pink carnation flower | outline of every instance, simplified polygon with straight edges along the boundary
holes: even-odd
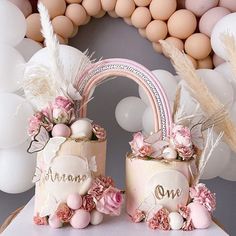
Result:
[[[104,128],[99,125],[95,124],[93,124],[93,132],[95,136],[96,136],[99,141],[103,141],[106,140],[106,132]]]
[[[97,203],[96,207],[99,212],[110,215],[120,215],[122,202],[123,202],[123,198],[121,193],[119,189],[113,187],[109,187],[104,191],[102,196],[98,202]]]
[[[182,230],[185,231],[191,231],[195,229],[194,224],[193,226],[192,220],[188,219],[183,223]]]
[[[136,223],[138,223],[142,221],[146,218],[146,216],[144,212],[138,209],[137,208],[133,216],[132,217],[132,221]]]
[[[91,212],[96,206],[94,200],[93,201],[93,196],[89,194],[88,194],[82,197],[82,208],[87,211]]]
[[[66,203],[61,203],[58,207],[56,211],[56,215],[61,222],[65,223],[69,222],[72,217],[74,213],[74,211],[68,207]]]
[[[75,106],[73,102],[69,99],[65,97],[61,96],[58,96],[52,105],[52,114],[54,123],[58,124],[59,123],[68,124],[75,120]]]
[[[47,225],[48,223],[47,217],[40,217],[38,212],[36,216],[34,216],[33,220],[36,225]]]
[[[213,212],[216,208],[216,200],[215,193],[212,193],[205,185],[205,184],[200,183],[195,186],[196,187],[191,187],[190,190],[190,196],[193,200],[193,202],[197,202],[204,206],[209,212]]]
[[[163,208],[159,210],[148,222],[148,226],[152,229],[166,230],[170,230],[169,217],[169,211],[168,213],[167,209]]]
[[[131,147],[132,151],[132,152],[136,157],[140,156],[141,157],[150,156],[153,152],[153,150],[150,144],[146,143],[144,140],[145,138],[141,132],[140,132],[133,134],[133,140],[130,142],[129,143]]]

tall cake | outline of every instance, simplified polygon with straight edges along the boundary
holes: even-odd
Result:
[[[126,76],[139,84],[145,91],[154,115],[155,128],[151,134],[135,133],[130,143],[131,151],[126,157],[126,209],[132,220],[136,223],[145,221],[151,229],[168,230],[189,230],[206,228],[210,226],[212,213],[215,209],[216,203],[215,195],[203,184],[198,183],[209,158],[222,135],[215,140],[213,134],[213,128],[222,118],[220,112],[213,114],[209,117],[200,117],[197,113],[190,116],[185,114],[184,109],[180,104],[180,91],[177,91],[173,115],[166,94],[154,75],[148,69],[133,61],[122,59],[110,59],[93,63],[87,55],[81,53],[76,73],[64,74],[63,65],[60,59],[60,48],[45,7],[40,2],[39,7],[42,25],[42,32],[45,38],[46,49],[52,63],[51,67],[46,67],[39,65],[28,65],[25,72],[24,89],[26,97],[33,105],[36,111],[29,121],[29,134],[32,140],[27,152],[33,153],[37,151],[37,166],[35,176],[33,180],[36,184],[35,199],[34,222],[38,225],[49,225],[54,228],[59,228],[65,225],[70,225],[74,228],[79,229],[86,228],[89,224],[96,225],[102,222],[104,214],[109,215],[120,215],[123,198],[122,191],[116,188],[112,178],[105,176],[106,156],[106,130],[86,117],[87,106],[91,99],[91,94],[96,86],[102,83],[106,78],[116,76]]]

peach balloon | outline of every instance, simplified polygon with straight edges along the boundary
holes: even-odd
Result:
[[[47,9],[51,18],[52,19],[57,16],[64,15],[66,8],[66,4],[65,0],[40,0],[44,5]]]
[[[83,0],[82,4],[88,14],[88,15],[93,16],[97,15],[100,12],[101,8],[101,1],[99,0]]]
[[[210,37],[211,35],[211,33],[216,23],[222,18],[226,15],[232,13],[226,8],[220,7],[216,7],[207,11],[201,18],[199,22],[199,30],[200,32],[205,34]]]
[[[87,15],[85,20],[82,25],[85,25],[89,23],[91,19],[91,16]]]
[[[230,10],[231,12],[235,12],[236,10],[236,1],[234,0],[220,0],[219,2],[219,6],[224,7]]]
[[[221,64],[225,62],[226,61],[217,55],[215,53],[213,56],[213,63],[215,67],[216,67]]]
[[[132,24],[131,18],[129,17],[127,18],[125,18],[123,19],[125,23],[131,26]]]
[[[173,45],[181,51],[184,49],[184,44],[182,40],[174,37],[169,37],[164,40]],[[169,57],[168,53],[163,50],[163,54],[167,57]]]
[[[101,18],[106,14],[106,10],[105,12],[102,8],[99,13],[96,15],[92,17],[97,18]]]
[[[132,24],[137,28],[145,28],[150,22],[152,18],[150,12],[148,8],[144,7],[137,7],[134,11],[131,17]]]
[[[207,11],[212,8],[216,7],[218,4],[219,0],[212,0],[208,1],[204,0],[186,0],[185,3],[185,8],[193,12],[196,16],[200,16],[204,14]]]
[[[145,28],[143,29],[138,29],[139,34],[144,38],[146,38],[146,29]]]
[[[115,10],[116,14],[120,17],[130,17],[135,9],[135,4],[133,0],[117,0],[116,7],[115,5]]]
[[[108,15],[114,18],[118,18],[119,17],[115,11],[110,11],[109,10]]]
[[[210,53],[211,51],[211,46],[209,37],[201,33],[196,33],[192,35],[185,41],[185,52],[194,58],[199,60],[202,59],[206,58]]]
[[[65,17],[66,15],[73,23],[74,24],[78,26],[83,24],[85,22],[87,15],[87,14],[83,6],[79,4],[72,4],[68,5],[65,13]]]
[[[66,0],[67,3],[81,3],[83,1],[81,0]]]
[[[27,0],[8,0],[15,5],[21,10],[25,17],[29,16],[32,12],[32,7],[29,1]]]
[[[148,6],[150,4],[152,0],[134,0],[134,1],[137,6]]]
[[[72,36],[74,29],[73,23],[72,22],[68,17],[64,16],[56,16],[52,21],[52,25],[55,33],[63,37],[64,38],[68,38]]]
[[[115,9],[116,1],[117,0],[101,0],[102,9],[106,11],[113,11]]]
[[[150,8],[151,16],[152,14],[153,19],[165,20],[169,19],[170,16],[175,12],[177,5],[177,4],[176,0],[152,0],[152,1],[149,8]]]
[[[74,25],[73,33],[70,38],[72,38],[77,35],[79,28],[78,26]]]
[[[165,22],[160,20],[154,20],[150,22],[146,28],[146,34],[148,39],[152,42],[159,42],[159,40],[164,39],[167,35],[168,31],[167,30],[167,26]]]
[[[41,28],[40,15],[37,13],[35,13],[27,17],[26,21],[27,23],[27,29],[26,36],[29,38],[38,42],[43,42],[44,39],[42,34],[41,32]]]
[[[211,56],[209,56],[201,60],[198,60],[198,69],[212,69],[213,67],[213,62]]]
[[[162,47],[160,43],[157,43],[153,42],[152,45],[154,50],[158,53],[162,53]]]
[[[59,44],[67,45],[68,43],[68,39],[66,39],[60,36],[61,35],[56,35],[59,42]]]
[[[191,11],[184,9],[182,9],[177,11],[169,18],[168,22],[168,26],[169,34],[174,37],[180,38],[181,39],[185,39],[191,35],[192,34],[193,34],[196,29],[197,25],[197,21],[195,16]]]

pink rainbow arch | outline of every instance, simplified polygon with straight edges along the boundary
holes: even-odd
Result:
[[[107,59],[94,64],[83,73],[83,75],[77,78],[77,88],[83,98],[81,101],[81,105],[80,116],[82,118],[86,117],[87,109],[87,102],[91,91],[102,82],[103,82],[110,77],[117,76],[122,76],[131,79],[137,83],[143,88],[147,95],[150,101],[151,106],[153,110],[154,116],[155,132],[161,130],[163,139],[169,136],[172,124],[172,119],[169,102],[165,93],[160,83],[156,78],[154,74],[145,67],[140,64],[130,60],[124,59],[117,58],[113,59]]]

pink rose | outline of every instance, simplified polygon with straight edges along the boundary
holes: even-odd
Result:
[[[40,217],[38,212],[36,216],[34,216],[33,220],[36,225],[47,225],[48,223],[47,217]]]
[[[91,212],[96,206],[94,200],[93,201],[93,196],[89,194],[88,194],[84,196],[83,195],[82,202],[82,208],[87,211]]]
[[[193,202],[197,202],[204,206],[209,212],[213,212],[216,208],[216,199],[215,194],[210,191],[205,185],[205,184],[200,183],[195,186],[196,187],[191,187],[190,190],[190,196],[193,200]]]
[[[30,118],[29,122],[28,133],[30,136],[34,136],[39,132],[40,126],[43,126],[49,133],[52,130],[53,126],[53,125],[48,117],[46,116],[41,112],[37,112]]]
[[[52,105],[52,114],[54,123],[58,124],[59,123],[68,124],[75,120],[75,106],[73,102],[69,99],[65,97],[61,96],[58,96]]]
[[[132,151],[132,152],[136,157],[141,156],[141,157],[150,156],[152,154],[153,150],[150,144],[146,143],[145,144],[144,138],[145,138],[141,132],[140,132],[133,134],[133,140],[129,143],[131,147]]]
[[[174,125],[172,129],[172,140],[175,146],[181,146],[190,147],[192,146],[191,133],[190,129],[181,125]]]
[[[136,223],[139,223],[145,219],[146,217],[145,213],[142,211],[137,209],[132,217],[132,221]]]
[[[106,140],[106,133],[105,129],[100,126],[96,124],[93,124],[93,132],[95,136],[96,136],[99,141],[103,141]]]
[[[101,198],[97,203],[97,205],[96,207],[98,211],[105,214],[114,215],[120,215],[122,202],[123,202],[123,198],[121,193],[120,190],[113,187],[108,187],[104,192]]]
[[[186,161],[190,160],[194,153],[194,151],[193,147],[181,146],[176,146],[176,149],[179,155],[179,156],[183,158],[183,160],[188,160]]]
[[[58,207],[56,211],[56,215],[61,222],[65,223],[69,222],[72,217],[74,213],[74,211],[68,207],[66,203],[61,203]]]
[[[170,230],[169,217],[169,211],[168,213],[167,209],[163,208],[159,210],[148,222],[148,226],[152,229],[166,230]]]

